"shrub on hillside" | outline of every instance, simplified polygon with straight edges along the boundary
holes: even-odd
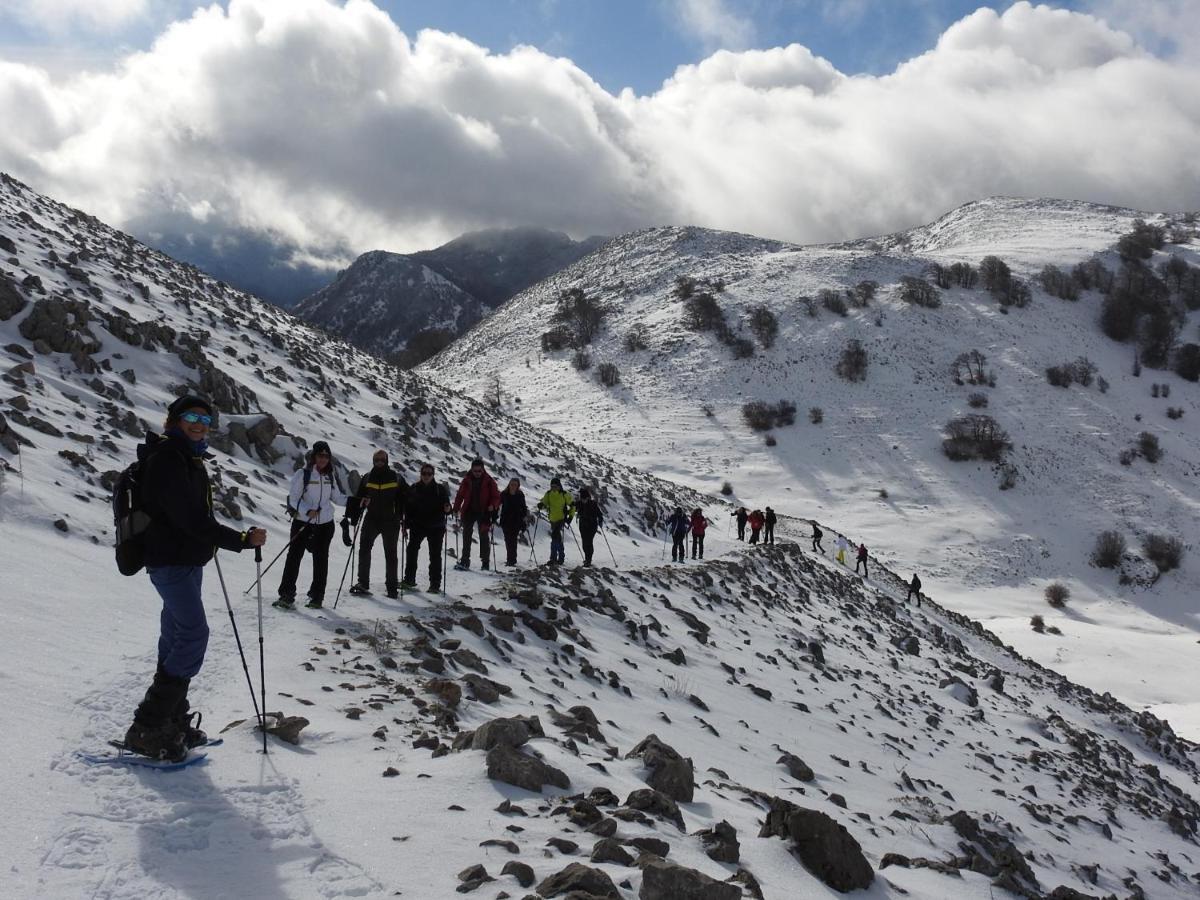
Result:
[[[969,264],[964,262],[959,262],[952,265],[948,268],[948,273],[954,285],[966,289],[972,289],[978,284],[979,274],[977,270]]]
[[[813,297],[806,295],[802,295],[797,298],[797,303],[807,316],[815,319],[818,315],[818,308],[816,302]]]
[[[1070,387],[1072,380],[1069,370],[1062,366],[1050,366],[1045,371],[1047,381],[1053,386],[1064,388]]]
[[[394,363],[404,369],[414,368],[437,354],[450,345],[454,340],[454,333],[447,329],[437,328],[423,328],[413,334],[407,342],[405,348],[394,356]]]
[[[753,342],[749,339],[743,336],[737,335],[730,335],[722,341],[729,347],[735,359],[746,359],[754,356],[755,352]]]
[[[566,349],[573,345],[573,335],[567,327],[557,326],[543,333],[541,337],[541,347],[543,352],[552,352]]]
[[[1168,418],[1175,420],[1179,419],[1183,417],[1184,411],[1182,408],[1174,407],[1168,407],[1166,413]]]
[[[1138,435],[1137,442],[1137,450],[1141,456],[1151,463],[1157,463],[1162,457],[1164,452],[1161,448],[1157,435],[1147,431],[1143,431]]]
[[[623,339],[623,346],[626,351],[631,353],[649,349],[647,327],[641,323],[636,323],[626,333]]]
[[[1071,274],[1072,279],[1081,290],[1096,290],[1102,293],[1108,293],[1113,285],[1114,275],[1096,256],[1089,260],[1078,264],[1073,267]]]
[[[777,317],[766,305],[759,304],[751,308],[748,319],[749,328],[764,349],[771,349],[777,337],[779,328]]]
[[[934,286],[941,289],[948,289],[953,285],[953,280],[948,267],[935,262],[929,264],[926,269],[924,274],[931,280]]]
[[[1191,268],[1180,254],[1172,254],[1159,268],[1159,274],[1165,283],[1177,293],[1181,290],[1183,282]]]
[[[782,400],[777,403],[773,404],[762,401],[750,401],[743,405],[742,409],[743,419],[752,430],[765,431],[777,427],[789,426],[795,423],[796,405],[788,401]]]
[[[858,339],[851,339],[847,343],[835,368],[836,373],[844,379],[853,382],[865,381],[869,362],[867,350]]]
[[[987,408],[989,401],[987,395],[981,392],[974,392],[968,395],[968,405],[972,408]]]
[[[1071,275],[1053,265],[1045,265],[1038,277],[1044,290],[1049,294],[1064,300],[1075,301],[1079,296],[1079,285]]]
[[[1030,623],[1033,630],[1038,633],[1044,633],[1045,629],[1045,625],[1043,616],[1039,614],[1036,614],[1031,617]]]
[[[692,293],[684,301],[684,310],[683,323],[688,329],[701,332],[710,331],[725,323],[725,317],[715,297],[707,291]]]
[[[968,383],[974,385],[985,384],[991,381],[985,373],[987,358],[981,351],[973,350],[959,354],[951,364],[951,375],[956,384]]]
[[[596,299],[588,296],[582,288],[574,287],[562,291],[557,299],[555,309],[551,316],[551,322],[567,330],[573,338],[572,346],[579,348],[590,345],[600,330],[607,314],[606,308]]]
[[[1115,289],[1106,296],[1101,306],[1100,326],[1105,335],[1111,339],[1120,342],[1128,341],[1136,331],[1138,311],[1132,295],[1125,289]]]
[[[777,445],[777,440],[774,435],[767,434],[764,440],[767,447],[773,447]]]
[[[1173,349],[1178,339],[1180,331],[1179,323],[1173,311],[1164,303],[1159,303],[1150,308],[1140,322],[1140,350],[1143,363],[1151,368],[1162,369],[1167,367]]]
[[[615,387],[620,381],[619,371],[617,366],[611,362],[605,362],[598,365],[596,373],[599,382],[606,387]]]
[[[969,414],[949,421],[946,426],[947,437],[943,441],[943,451],[948,458],[958,461],[974,459],[982,459],[994,462],[1000,462],[1011,447],[1011,442],[1007,433],[993,417],[983,414]]]
[[[1097,536],[1091,556],[1092,565],[1102,568],[1115,568],[1120,564],[1127,546],[1125,537],[1119,532],[1114,530],[1107,530],[1102,532]]]
[[[732,484],[728,481],[724,481],[720,489],[720,493],[724,496],[731,496],[734,491]]]
[[[1166,573],[1180,566],[1184,553],[1184,547],[1182,541],[1177,537],[1160,534],[1151,534],[1144,538],[1142,544],[1143,553],[1156,567],[1160,573]]]
[[[822,424],[824,415],[822,407],[811,407],[809,411],[809,421],[813,424]]]
[[[1133,230],[1118,239],[1117,252],[1126,263],[1139,261],[1151,258],[1154,251],[1162,248],[1165,242],[1165,229],[1157,225],[1151,225],[1140,219],[1135,219],[1133,223]]]
[[[979,267],[979,276],[984,289],[995,294],[1006,290],[1012,277],[1010,268],[1003,260],[996,256],[990,254],[982,260]]]
[[[579,349],[573,355],[571,361],[573,367],[579,371],[586,371],[591,367],[592,363],[590,355],[585,350]]]
[[[1070,591],[1066,586],[1058,582],[1053,582],[1045,588],[1044,595],[1048,604],[1056,608],[1063,608],[1070,595]]]
[[[832,312],[840,316],[844,317],[848,315],[848,309],[846,301],[840,292],[832,289],[822,289],[818,294],[818,298],[822,306]]]
[[[877,281],[872,280],[863,280],[847,291],[849,301],[851,305],[857,308],[866,308],[876,295],[879,286]]]
[[[899,297],[902,301],[927,308],[938,308],[941,304],[940,295],[936,287],[923,279],[910,276],[902,276],[900,280]]]

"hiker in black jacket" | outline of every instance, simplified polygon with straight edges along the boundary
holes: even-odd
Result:
[[[598,503],[593,496],[589,488],[585,487],[580,490],[579,497],[574,504],[574,514],[579,523],[580,540],[584,557],[583,566],[591,568],[594,551],[594,538],[596,533],[603,524],[603,514]]]
[[[351,595],[365,595],[370,593],[370,574],[372,550],[376,538],[382,536],[385,559],[386,588],[388,597],[397,598],[399,578],[397,553],[403,516],[404,502],[408,487],[404,479],[388,466],[388,458],[385,451],[376,449],[372,459],[372,470],[361,479],[356,494],[347,505],[347,513],[342,522],[344,538],[351,526],[359,527],[360,520],[358,580],[350,589]]]
[[[749,514],[745,507],[740,507],[730,516],[736,518],[737,530],[737,539],[740,541],[745,539],[745,532]]]
[[[441,588],[442,566],[442,548],[446,527],[446,517],[451,511],[449,491],[446,485],[434,481],[434,467],[428,463],[421,465],[419,481],[409,487],[405,504],[405,524],[408,534],[408,544],[405,574],[402,586],[407,589],[415,589],[419,547],[423,540],[427,543],[429,555],[429,591],[437,593]]]
[[[515,566],[517,562],[517,550],[519,537],[525,529],[528,518],[528,507],[519,479],[514,477],[509,482],[501,496],[499,523],[504,536],[506,552],[506,566]]]
[[[125,744],[133,751],[153,758],[177,761],[186,757],[187,749],[204,743],[207,737],[199,728],[199,713],[191,714],[187,697],[190,681],[202,667],[209,632],[201,595],[203,568],[218,548],[236,552],[265,544],[266,531],[255,527],[241,533],[217,522],[213,516],[210,487],[205,465],[208,432],[213,420],[214,408],[202,397],[185,395],[169,406],[162,436],[150,434],[137,453],[142,465],[140,490],[143,509],[151,521],[144,535],[144,562],[151,581],[162,599],[156,673],[125,736]]]
[[[769,506],[765,507],[763,543],[774,545],[774,529],[777,519],[775,511]]]
[[[915,572],[908,586],[908,592],[905,601],[907,604],[911,599],[915,593],[917,600],[917,606],[920,607],[922,603],[921,589],[922,585],[921,581]]]
[[[666,524],[672,539],[672,561],[686,562],[685,541],[690,529],[690,520],[681,507],[676,507],[673,513],[667,520]]]
[[[813,552],[824,552],[821,542],[823,535],[822,531],[815,520],[812,520],[812,548]]]

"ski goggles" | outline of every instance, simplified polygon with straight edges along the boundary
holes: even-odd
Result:
[[[184,412],[180,417],[181,421],[191,424],[201,424],[207,427],[211,427],[213,419],[211,415],[193,412]]]

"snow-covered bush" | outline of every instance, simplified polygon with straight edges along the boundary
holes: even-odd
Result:
[[[1178,348],[1175,355],[1174,370],[1180,377],[1193,382],[1200,380],[1200,345],[1193,343],[1186,343]]]
[[[840,377],[848,381],[855,382],[864,381],[866,378],[869,361],[867,350],[858,339],[850,339],[845,346],[835,370]]]
[[[948,272],[954,284],[961,288],[972,289],[977,285],[979,278],[979,274],[977,270],[969,264],[964,262],[959,262],[950,266]]]
[[[641,323],[636,323],[627,331],[623,339],[623,346],[626,352],[632,353],[648,349],[649,346],[646,326]]]
[[[1044,619],[1040,614],[1036,614],[1031,617],[1030,623],[1033,630],[1038,633],[1044,633],[1045,627]]]
[[[774,405],[763,401],[750,401],[743,405],[742,409],[743,419],[752,430],[759,431],[766,431],[776,427],[781,427],[794,424],[796,409],[796,405],[783,399]]]
[[[900,280],[899,299],[905,302],[927,308],[938,308],[942,305],[940,295],[936,287],[923,279],[911,276],[902,276]]]
[[[1050,366],[1045,370],[1047,381],[1053,386],[1064,388],[1068,388],[1072,382],[1071,372],[1066,368],[1062,366]]]
[[[1091,559],[1092,564],[1101,568],[1115,568],[1120,564],[1126,549],[1126,539],[1120,532],[1113,530],[1105,530],[1098,535],[1092,552]]]
[[[818,293],[818,297],[823,307],[836,314],[843,317],[848,316],[848,309],[846,301],[840,292],[832,289],[823,289]]]
[[[773,447],[777,445],[777,440],[774,435],[768,434],[765,438],[765,445],[768,447]]]
[[[605,362],[597,365],[597,377],[601,384],[607,387],[612,387],[618,384],[620,380],[619,371],[616,365],[611,362]]]
[[[545,332],[541,335],[541,347],[543,352],[552,352],[566,349],[572,345],[572,335],[569,329],[560,326],[551,329]]]
[[[1076,301],[1079,296],[1079,286],[1072,276],[1053,265],[1046,265],[1039,274],[1038,278],[1044,290],[1051,295],[1065,300]]]
[[[1011,447],[1011,443],[1007,433],[993,417],[983,414],[971,414],[950,420],[946,426],[947,437],[943,441],[943,451],[948,458],[957,461],[976,459],[1000,462]]]
[[[1156,225],[1151,225],[1140,219],[1135,219],[1133,223],[1133,230],[1119,238],[1117,245],[1117,252],[1125,262],[1134,262],[1151,258],[1155,250],[1161,249],[1165,242],[1166,235],[1163,227]]]
[[[1144,555],[1156,566],[1160,573],[1166,573],[1180,566],[1184,553],[1184,547],[1182,541],[1177,537],[1160,534],[1150,534],[1143,539],[1142,546]]]
[[[1144,431],[1138,434],[1137,443],[1137,450],[1141,456],[1151,463],[1156,463],[1161,459],[1164,453],[1160,445],[1157,435],[1147,431]]]
[[[731,496],[734,491],[732,484],[728,481],[724,481],[721,487],[720,492],[723,496]]]
[[[717,326],[725,323],[724,314],[715,297],[707,291],[692,293],[684,301],[684,324],[689,330],[702,332],[714,330]]]
[[[876,295],[879,286],[877,281],[871,280],[864,280],[857,283],[852,289],[848,289],[847,293],[848,299],[851,305],[857,308],[866,308]]]
[[[1182,408],[1176,407],[1168,407],[1166,413],[1168,418],[1175,420],[1182,418],[1184,411]]]
[[[824,415],[822,407],[811,407],[809,411],[809,421],[813,424],[822,424]]]
[[[1045,588],[1044,595],[1048,604],[1056,608],[1063,608],[1070,595],[1070,591],[1066,586],[1059,582],[1053,582]]]
[[[586,371],[591,367],[592,363],[590,355],[584,350],[580,349],[573,354],[571,361],[573,367],[579,371]]]
[[[968,397],[968,405],[972,408],[987,408],[989,401],[987,395],[981,392],[972,392]]]
[[[968,383],[973,385],[988,383],[994,385],[994,377],[990,378],[985,374],[984,367],[988,361],[986,355],[976,349],[972,349],[958,355],[951,365],[951,375],[956,384]]]
[[[777,317],[766,305],[760,304],[751,308],[748,321],[749,328],[764,349],[770,349],[774,344],[779,329]]]

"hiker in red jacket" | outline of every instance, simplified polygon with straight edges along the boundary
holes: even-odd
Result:
[[[765,517],[761,510],[755,509],[750,515],[748,521],[751,528],[751,535],[749,541],[750,544],[758,544],[760,532],[765,523]]]
[[[454,512],[460,516],[463,538],[463,547],[461,557],[455,568],[461,570],[469,569],[472,540],[472,530],[477,524],[479,532],[481,569],[489,570],[490,554],[490,538],[493,525],[497,518],[501,499],[497,484],[490,474],[486,473],[483,461],[477,457],[472,463],[470,470],[460,484],[453,505]]]
[[[861,542],[857,550],[855,573],[857,573],[860,565],[862,568],[864,578],[868,577],[867,571],[868,551],[864,544]]]
[[[692,551],[691,555],[693,559],[704,559],[704,538],[706,529],[710,523],[698,507],[691,512],[690,524],[692,536]]]

